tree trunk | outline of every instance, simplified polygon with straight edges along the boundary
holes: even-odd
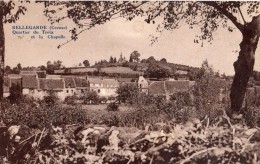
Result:
[[[0,12],[0,101],[3,97],[3,94],[4,90],[3,92],[4,76],[4,65],[5,49],[5,38],[4,33],[3,18],[1,11]],[[0,10],[2,10],[1,7]]]
[[[257,47],[258,42],[260,33],[260,15],[259,15],[255,17],[254,16],[251,22],[244,25],[244,29],[242,31],[243,39],[241,43],[240,44],[240,49],[239,55],[237,60],[234,64],[235,74],[232,85],[231,90],[230,99],[231,97],[231,106],[232,110],[236,112],[240,112],[245,96],[247,86],[249,79],[253,72],[255,60],[255,51]]]

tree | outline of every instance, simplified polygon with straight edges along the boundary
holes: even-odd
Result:
[[[111,56],[110,55],[109,63],[113,63],[114,61],[113,57]]]
[[[21,70],[22,70],[22,67],[20,63],[18,63],[17,66],[18,69]]]
[[[4,71],[7,76],[9,74],[13,72],[12,71],[11,67],[7,65],[8,66],[6,66]]]
[[[54,70],[60,69],[62,66],[62,61],[58,60],[56,61],[53,62],[53,63],[50,61],[47,62],[46,72],[49,74],[53,74],[54,72]]]
[[[18,74],[19,74],[22,69],[22,67],[20,63],[18,63],[16,67],[13,68],[13,73]]]
[[[88,60],[84,60],[83,63],[85,67],[89,67],[90,65],[89,61]]]
[[[8,97],[10,101],[12,104],[16,103],[20,103],[19,102],[22,98],[22,90],[20,85],[18,84],[12,84],[10,88],[10,93],[9,97]]]
[[[196,26],[201,30],[201,34],[193,41],[196,43],[201,43],[203,47],[204,41],[212,42],[214,33],[218,28],[223,27],[231,32],[236,28],[242,33],[242,41],[240,45],[240,50],[238,58],[234,64],[235,74],[231,89],[231,107],[234,111],[239,112],[242,106],[248,81],[252,74],[255,61],[255,51],[257,47],[260,34],[260,25],[259,2],[251,2],[203,1],[201,2],[197,1],[183,2],[173,1],[169,2],[163,1],[142,1],[134,2],[116,1],[102,2],[45,2],[46,11],[45,12],[50,21],[54,22],[58,22],[66,18],[71,18],[77,26],[71,32],[72,34],[71,41],[77,39],[79,34],[86,30],[94,27],[98,24],[103,24],[117,17],[123,17],[130,21],[137,16],[144,16],[147,23],[157,23],[159,32],[165,30],[172,30],[180,27],[180,25],[186,23],[191,30]],[[62,8],[69,11],[64,15],[57,19],[57,12],[53,12],[54,9],[51,6]],[[85,27],[84,25],[87,19],[88,23]],[[159,38],[155,37],[154,42]],[[243,21],[239,21],[239,16]],[[159,19],[158,17],[163,17],[163,19]]]
[[[139,62],[140,58],[139,60],[140,54],[138,51],[133,51],[130,55],[129,63],[130,62]]]
[[[206,115],[207,115],[211,118],[215,116],[214,113],[214,109],[218,107],[218,105],[220,102],[220,97],[221,89],[225,89],[227,88],[227,84],[225,81],[221,80],[217,77],[216,76],[212,66],[210,66],[207,60],[205,61],[204,61],[198,73],[195,81],[196,81],[195,85],[193,89],[193,94],[195,99],[194,102],[195,106],[199,112],[202,118]]]
[[[147,59],[143,59],[139,62],[143,63],[147,63]]]
[[[132,104],[133,102],[133,98],[137,96],[138,92],[138,87],[134,85],[130,85],[124,84],[122,85],[120,85],[116,92],[118,94],[117,99],[119,102],[123,102],[124,103],[128,102]]]
[[[155,60],[154,56],[150,56],[146,61],[146,63],[152,63],[156,62],[156,58]]]
[[[46,71],[46,66],[42,65],[37,68],[40,68],[41,71]]]
[[[167,63],[167,60],[164,58],[163,57],[160,61],[160,62],[165,63]]]
[[[3,97],[3,89],[4,75],[4,71],[5,53],[5,39],[4,24],[7,23],[12,23],[16,22],[19,18],[21,14],[24,15],[26,10],[28,10],[23,6],[18,4],[20,4],[19,2],[15,3],[14,2],[10,0],[11,1],[0,1],[0,101]]]
[[[116,57],[114,57],[113,62],[113,63],[117,63],[117,61]]]
[[[89,104],[98,104],[99,102],[99,97],[97,92],[95,91],[88,91],[84,93],[84,95],[83,99],[84,103]]]
[[[150,65],[149,63],[148,69],[147,67],[146,73],[149,77],[153,78],[157,78],[157,79],[170,77],[170,75],[171,75],[169,70],[165,68],[164,68],[157,64],[151,63]]]

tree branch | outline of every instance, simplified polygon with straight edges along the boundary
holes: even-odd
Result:
[[[237,18],[231,13],[225,9],[220,7],[216,2],[210,1],[204,1],[200,3],[203,3],[214,8],[220,12],[228,18],[242,33],[243,30],[243,25],[237,21]]]
[[[245,19],[241,11],[240,7],[238,7],[238,9],[242,18],[244,22],[245,25],[246,23]]]

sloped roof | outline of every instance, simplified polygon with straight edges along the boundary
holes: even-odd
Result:
[[[190,81],[180,81],[176,80],[178,81],[165,81],[165,85],[167,92],[171,93],[170,94],[178,92],[182,92],[187,91],[190,89]]]
[[[65,82],[65,87],[67,88],[71,87],[69,88],[75,88],[76,86],[75,82],[73,78],[74,77],[63,77]]]
[[[44,90],[63,90],[64,86],[64,82],[63,79],[46,79],[40,78],[39,81],[39,89]]]
[[[137,86],[137,83],[135,82],[123,82],[122,85],[135,86]]]
[[[86,79],[77,77],[74,77],[74,82],[75,80],[76,87],[88,87],[88,81]]]
[[[117,78],[118,82],[123,83],[127,82],[131,82],[136,81],[136,78]]]
[[[151,94],[158,95],[167,94],[172,94],[177,92],[181,92],[188,91],[194,84],[194,82],[192,81],[184,80],[182,81],[154,81],[149,85],[148,89],[148,93]]]
[[[148,89],[148,93],[154,95],[164,95],[165,93],[164,85],[164,81],[154,81],[149,85]]]
[[[20,71],[20,75],[37,75],[37,72],[35,71]]]
[[[23,75],[22,78],[22,87],[25,88],[36,89],[38,88],[38,84],[37,80],[36,75]]]
[[[110,85],[119,85],[119,82],[115,79],[108,79],[94,78],[88,78],[88,81],[93,84],[97,84]]]

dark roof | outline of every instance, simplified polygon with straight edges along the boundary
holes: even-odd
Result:
[[[155,81],[151,83],[148,88],[148,93],[154,95],[164,95],[165,93],[164,85],[164,81]]]
[[[64,82],[63,79],[46,79],[40,78],[39,81],[39,89],[46,90],[63,90],[64,86]]]
[[[67,88],[71,87],[69,88],[75,88],[76,86],[75,82],[73,78],[74,77],[63,77],[65,82],[65,87]]]
[[[117,80],[113,79],[109,79],[95,78],[88,78],[88,81],[93,84],[97,84],[110,85],[119,85],[119,82]]]
[[[22,87],[25,88],[36,89],[38,88],[38,84],[37,80],[36,75],[23,75],[22,78]]]
[[[137,83],[135,82],[124,82],[120,84],[124,85],[133,86],[137,86]]]
[[[75,77],[74,78],[74,82],[75,80],[76,87],[88,87],[88,82],[85,78]]]
[[[170,94],[178,92],[182,92],[187,91],[190,89],[190,81],[186,81],[188,80],[184,81],[165,81],[165,85],[166,89]]]
[[[122,83],[129,82],[133,82],[137,80],[136,78],[117,78],[118,82]]]
[[[159,95],[166,94],[166,91],[168,94],[172,94],[177,92],[181,92],[188,91],[194,83],[193,81],[184,80],[182,81],[154,81],[149,85],[148,89],[148,93],[150,94]]]

